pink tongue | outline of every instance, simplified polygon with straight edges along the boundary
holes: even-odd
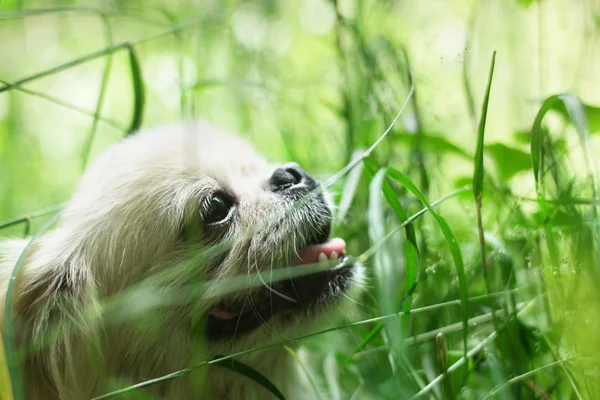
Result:
[[[346,244],[344,240],[340,238],[333,238],[324,243],[315,245],[307,246],[299,252],[296,262],[296,265],[314,264],[319,262],[319,254],[324,253],[329,258],[334,251],[339,255],[345,254],[345,250]],[[214,307],[208,311],[208,314],[218,319],[226,321],[238,317],[239,313],[234,313],[218,307]]]
[[[323,253],[329,258],[334,251],[339,255],[344,254],[345,250],[346,244],[344,240],[340,238],[333,238],[322,244],[312,245],[307,247],[303,249],[299,252],[298,257],[296,261],[296,265],[301,265],[318,263],[319,254]]]

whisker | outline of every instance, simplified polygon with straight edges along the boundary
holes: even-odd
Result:
[[[358,301],[353,299],[347,295],[344,291],[340,291],[341,294],[349,300],[354,303],[361,306],[364,306],[364,304]]]
[[[236,325],[232,339],[231,344],[231,351],[234,351],[234,347],[237,333],[242,315],[243,315],[244,309],[248,300],[250,296],[250,294],[248,293],[244,302],[237,320]]]
[[[257,264],[256,263],[256,268],[257,274],[263,285],[266,288],[272,293],[292,303],[296,304],[299,302],[296,300],[291,298],[276,290],[264,281],[260,269],[259,269]]]

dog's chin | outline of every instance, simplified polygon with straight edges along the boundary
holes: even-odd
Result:
[[[327,314],[327,310],[356,285],[359,266],[354,264],[345,254],[345,241],[339,238],[328,239],[322,236],[314,239],[313,243],[300,250],[293,265],[300,266],[321,263],[325,269],[315,273],[302,275],[272,283],[271,285],[262,287],[250,295],[240,307],[234,307],[218,304],[209,310],[206,323],[206,333],[210,341],[224,341],[232,339],[240,339],[257,331],[265,324],[272,328],[273,321],[285,330],[286,325],[293,325],[295,321],[303,321],[310,324],[321,316]]]

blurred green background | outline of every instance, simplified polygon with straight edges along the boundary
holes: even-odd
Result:
[[[137,115],[145,128],[191,118],[203,118],[217,126],[244,135],[272,161],[295,160],[323,180],[336,172],[381,135],[408,97],[411,76],[416,89],[398,123],[371,156],[376,168],[388,166],[405,173],[430,202],[472,183],[478,124],[493,50],[497,51],[485,132],[482,222],[486,239],[486,261],[482,267],[475,202],[471,190],[449,200],[437,208],[453,232],[464,259],[470,322],[468,333],[468,376],[461,367],[430,389],[427,385],[464,354],[462,316],[458,300],[463,294],[449,247],[434,218],[427,214],[413,225],[420,253],[419,280],[412,298],[412,308],[431,307],[372,335],[375,323],[314,337],[304,347],[315,363],[314,379],[323,398],[407,398],[425,388],[424,397],[503,398],[599,398],[598,279],[598,201],[595,192],[600,123],[599,40],[600,2],[595,0],[536,0],[256,1],[53,1],[1,0],[0,13],[0,222],[68,201],[87,162],[124,136]],[[373,194],[371,175],[364,169],[355,179],[342,179],[333,189],[344,217],[336,225],[337,233],[348,240],[352,254],[361,254],[402,222],[393,208]],[[361,306],[362,318],[375,317],[407,306],[407,255],[404,231],[397,233],[367,264],[371,280]],[[539,202],[530,154],[533,121],[546,97],[568,91],[574,114],[559,105],[543,119],[541,189]],[[391,178],[390,188],[409,216],[423,207],[417,199]],[[3,228],[1,236],[22,236],[27,223]],[[46,219],[38,217],[27,230],[34,231]],[[134,90],[136,79],[143,83],[143,98]],[[132,69],[131,57],[139,61],[139,71]]]

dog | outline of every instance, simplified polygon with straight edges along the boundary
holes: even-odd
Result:
[[[222,132],[204,122],[194,121],[139,132],[112,146],[87,169],[72,199],[59,215],[55,228],[34,240],[24,254],[12,291],[12,320],[21,368],[20,375],[27,399],[86,399],[140,382],[158,378],[206,360],[310,333],[331,323],[343,312],[353,313],[353,298],[359,294],[364,275],[363,267],[345,257],[345,242],[339,238],[329,238],[333,209],[324,189],[297,164],[271,165],[237,135]],[[273,395],[252,379],[218,365],[208,365],[189,374],[144,387],[143,393],[167,399],[213,398],[218,399],[263,399]],[[293,356],[280,345],[236,358],[268,378],[290,399],[313,398],[310,390],[302,388],[303,377]],[[4,240],[0,245],[0,290],[5,299],[12,270],[29,240]],[[314,264],[323,268],[309,274],[288,275]],[[2,306],[2,333],[6,319]]]

